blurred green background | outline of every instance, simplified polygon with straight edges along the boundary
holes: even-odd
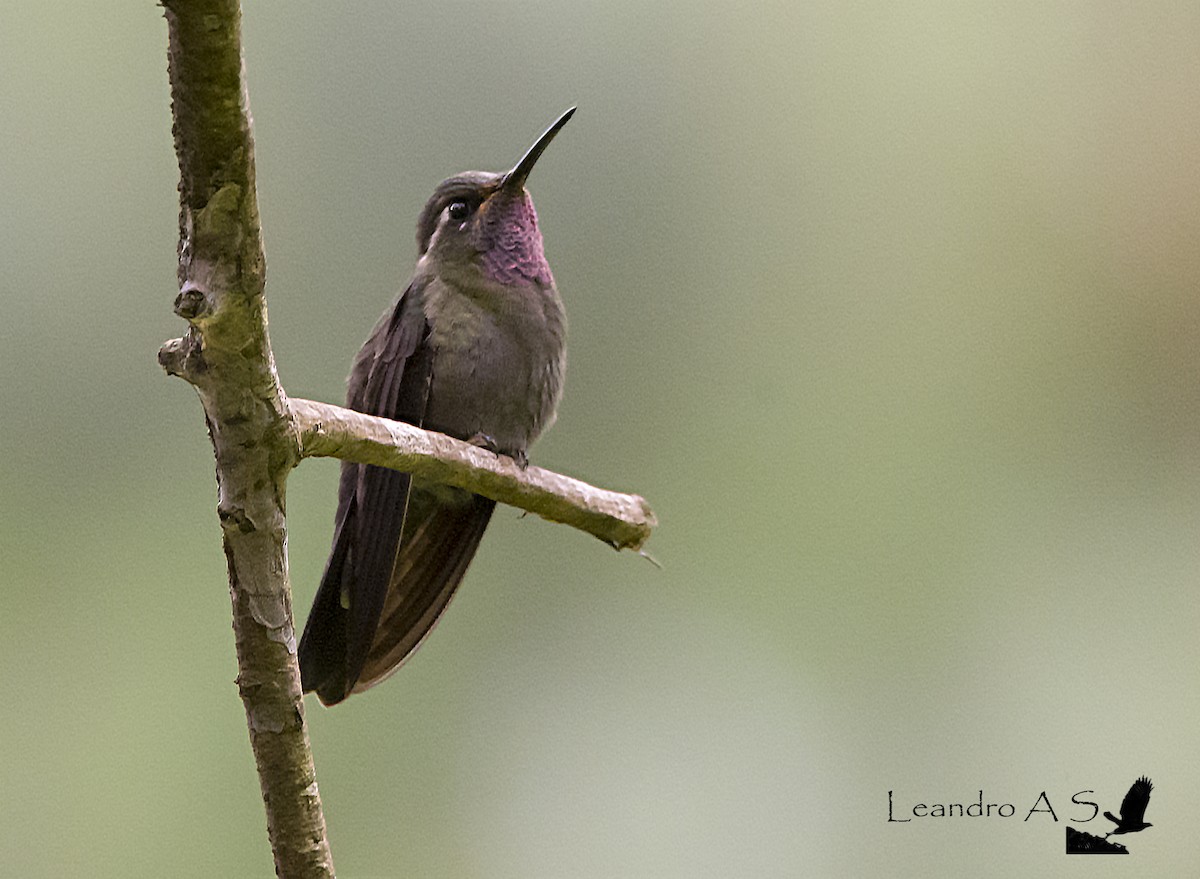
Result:
[[[762,5],[249,3],[244,31],[267,252],[272,344],[289,394],[339,402],[351,355],[413,267],[415,216],[438,180],[459,170],[507,168],[565,106],[581,107],[531,178],[550,258],[571,317],[569,386],[558,424],[533,452],[536,463],[647,496],[663,521],[649,548],[664,570],[562,527],[500,511],[452,610],[412,663],[385,685],[334,710],[307,706],[336,865],[343,877],[1063,876],[1063,826],[1105,834],[1110,825],[1069,800],[1081,790],[1111,810],[1140,773],[1155,779],[1148,831],[1126,839],[1142,875],[1190,875],[1200,857],[1191,819],[1200,807],[1197,566],[1200,517],[1200,8],[1194,3],[785,3]],[[210,451],[194,392],[156,367],[157,346],[183,328],[173,313],[177,208],[162,17],[150,2],[10,4],[0,36],[0,589],[0,664],[7,686],[0,722],[0,876],[270,876],[263,813],[238,696]],[[301,624],[329,547],[337,464],[316,460],[289,480],[291,567]],[[973,802],[982,788],[985,802],[1014,803],[1015,818],[887,821],[887,803]],[[1110,876],[1127,862],[1088,858],[1088,876]],[[1043,790],[1057,813],[1023,819]]]

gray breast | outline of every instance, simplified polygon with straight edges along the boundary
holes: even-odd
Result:
[[[431,283],[424,302],[431,329],[430,343],[434,348],[433,374],[425,426],[466,440],[479,433],[492,437],[503,452],[523,452],[553,422],[562,387],[565,364],[565,319],[555,288],[535,284],[464,295],[455,285],[437,280]]]

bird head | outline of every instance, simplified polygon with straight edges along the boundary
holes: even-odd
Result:
[[[417,230],[417,241],[422,260],[439,268],[477,272],[489,281],[505,285],[537,283],[548,286],[553,280],[545,256],[535,208],[525,184],[531,170],[552,139],[571,117],[575,108],[571,108],[549,127],[510,171],[499,173],[470,171],[445,179],[435,190],[421,214]]]

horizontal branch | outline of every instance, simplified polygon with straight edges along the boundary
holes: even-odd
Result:
[[[301,457],[328,457],[400,470],[434,481],[449,484],[587,532],[618,549],[640,550],[658,522],[643,497],[600,489],[570,477],[532,466],[522,469],[513,460],[443,434],[423,430],[412,425],[308,400],[292,398],[288,401],[300,440]]]

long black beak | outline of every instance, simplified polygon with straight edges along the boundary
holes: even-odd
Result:
[[[505,175],[501,188],[512,190],[518,190],[522,189],[531,170],[553,138],[572,116],[577,107],[571,107],[550,126],[529,149],[516,166]]]

